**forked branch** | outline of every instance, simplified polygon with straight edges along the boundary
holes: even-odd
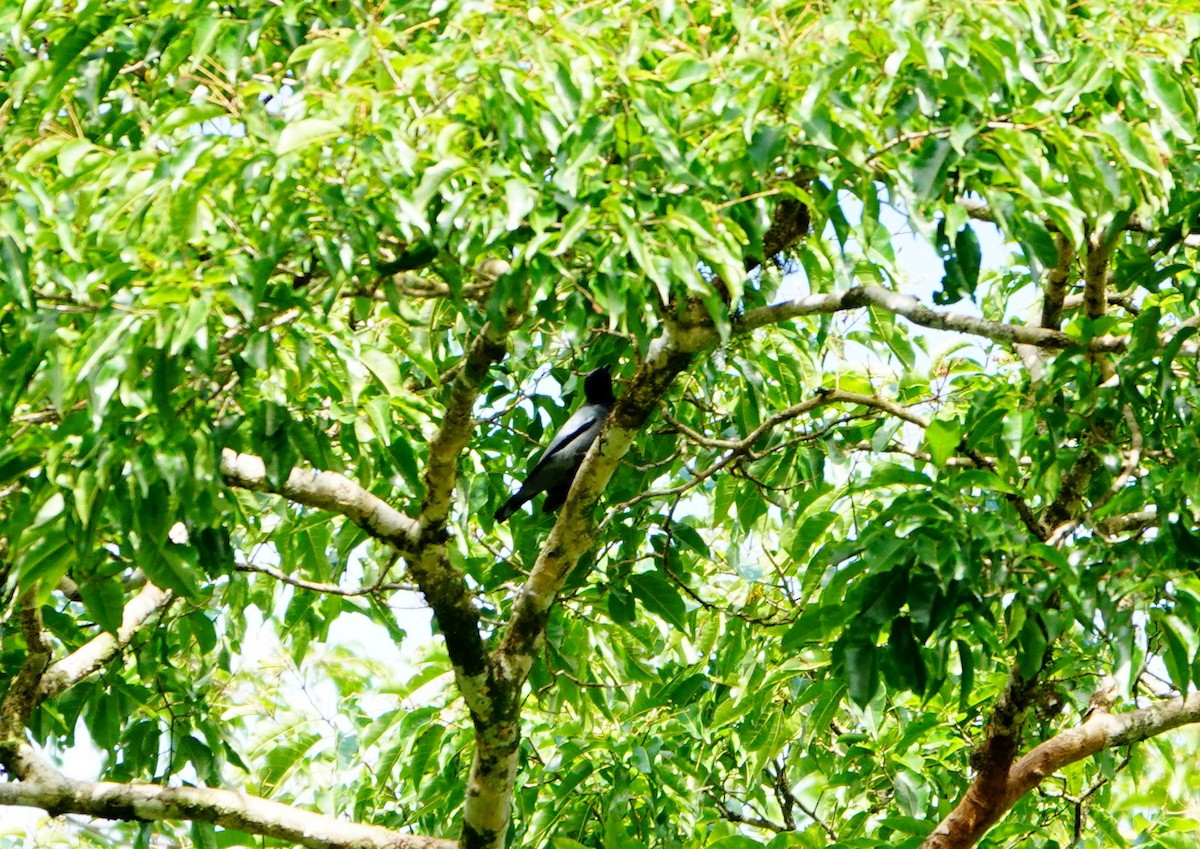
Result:
[[[1121,714],[1112,714],[1102,710],[1094,710],[1083,723],[1042,743],[1017,761],[1002,774],[977,777],[958,806],[938,825],[922,844],[921,849],[969,849],[1024,795],[1058,770],[1108,748],[1116,748],[1133,744],[1186,724],[1200,722],[1200,693],[1193,693],[1187,696],[1161,702],[1146,708]]]

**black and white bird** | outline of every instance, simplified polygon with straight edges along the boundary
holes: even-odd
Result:
[[[585,404],[571,416],[555,435],[538,461],[526,477],[519,490],[506,501],[495,513],[495,521],[504,522],[524,504],[541,492],[546,492],[543,508],[543,512],[552,512],[565,501],[577,472],[588,450],[598,435],[605,419],[612,410],[616,401],[609,366],[604,366],[589,373],[584,382]]]

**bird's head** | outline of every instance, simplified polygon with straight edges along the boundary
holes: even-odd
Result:
[[[588,374],[584,382],[584,390],[588,403],[595,404],[602,404],[610,406],[616,402],[609,366],[603,366]]]

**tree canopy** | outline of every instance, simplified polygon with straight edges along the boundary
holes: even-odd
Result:
[[[1189,771],[1200,714],[1200,428],[1197,424],[1200,4],[1114,2],[578,3],[29,0],[0,9],[0,801],[66,817],[39,837],[66,845],[136,845],[366,847],[894,847],[1194,845],[1200,805]],[[611,365],[619,398],[560,511],[491,519],[547,440],[581,402],[584,374]],[[432,613],[437,635],[408,669],[388,665],[384,648],[411,646],[404,606],[415,591]],[[353,622],[380,653],[348,651],[333,632]]]

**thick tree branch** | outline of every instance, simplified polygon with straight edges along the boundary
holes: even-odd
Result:
[[[227,485],[259,492],[272,492],[300,504],[325,510],[345,516],[372,536],[404,552],[412,550],[419,538],[419,527],[417,523],[359,485],[339,473],[294,469],[281,487],[273,487],[267,477],[265,465],[261,458],[224,449],[221,456],[220,471]]]
[[[470,346],[455,373],[440,426],[431,441],[424,476],[425,492],[417,522],[417,544],[407,559],[410,572],[433,611],[455,671],[457,686],[467,705],[475,728],[475,748],[464,808],[464,846],[489,845],[504,836],[509,821],[517,766],[521,681],[507,681],[503,669],[489,657],[479,626],[479,613],[463,573],[451,564],[446,549],[446,524],[451,509],[459,459],[475,427],[474,406],[490,366],[507,354],[506,335],[523,314],[523,303],[504,306],[500,322],[489,321]],[[508,271],[507,263],[492,264],[493,279]]]
[[[569,571],[591,543],[594,533],[592,509],[633,440],[675,378],[691,361],[694,354],[712,341],[709,324],[704,322],[690,327],[670,326],[652,345],[642,366],[617,403],[601,434],[583,462],[559,517],[518,597],[509,626],[506,630],[499,650],[513,680],[524,681],[550,609]]]
[[[425,490],[419,521],[425,530],[443,527],[449,513],[456,478],[458,460],[472,433],[474,425],[473,408],[489,367],[507,354],[506,328],[495,328],[490,321],[475,339],[459,366],[451,387],[441,424],[429,445],[428,461],[423,478]]]
[[[876,307],[901,316],[916,324],[930,328],[957,332],[984,337],[1000,342],[1029,344],[1042,348],[1060,349],[1082,345],[1082,341],[1056,330],[1004,323],[930,308],[913,297],[876,286],[865,286],[832,293],[813,295],[748,311],[734,322],[735,331],[744,332],[804,315],[823,314],[865,307]],[[1119,337],[1102,337],[1092,341],[1091,346],[1104,351],[1124,346],[1125,340]]]
[[[451,506],[460,455],[470,439],[474,426],[473,408],[490,366],[507,354],[506,337],[508,329],[521,313],[514,309],[502,325],[486,324],[469,348],[454,376],[442,421],[430,444],[424,477],[425,493],[418,521],[419,548],[408,560],[410,571],[435,614],[458,678],[458,683],[478,728],[491,724],[495,698],[504,698],[502,688],[490,663],[479,629],[479,615],[464,576],[450,563],[445,550],[445,527]]]
[[[1120,353],[1127,349],[1131,338],[1123,335],[1104,335],[1087,340],[1074,338],[1058,330],[1006,323],[930,308],[911,296],[874,286],[866,286],[837,292],[812,295],[750,310],[733,320],[734,333],[744,333],[806,315],[829,314],[868,306],[882,309],[905,318],[917,325],[987,338],[997,342],[1029,345],[1045,349],[1062,349],[1079,346],[1092,353],[1107,352]],[[1181,350],[1191,355],[1200,349],[1200,344],[1188,339]],[[1185,324],[1159,335],[1161,343],[1166,344]]]
[[[246,794],[220,789],[77,781],[62,774],[25,742],[0,743],[0,758],[19,781],[0,783],[0,805],[20,805],[42,808],[53,816],[69,813],[82,814],[105,819],[133,821],[185,820],[205,822],[316,849],[456,849],[455,841],[401,834],[381,827],[343,821]]]
[[[978,776],[959,805],[939,824],[923,843],[921,849],[969,849],[1024,795],[1050,775],[1066,766],[1104,750],[1133,744],[1186,724],[1200,722],[1200,692],[1162,702],[1144,709],[1116,715],[1095,709],[1082,724],[1040,744],[1014,764],[1001,776],[989,774],[985,785],[983,772]]]
[[[0,741],[20,738],[33,711],[39,702],[38,691],[51,655],[50,649],[45,640],[42,629],[42,620],[37,607],[35,589],[24,592],[18,602],[18,615],[26,645],[26,657],[20,669],[11,681],[0,705]]]
[[[463,573],[451,564],[446,551],[446,522],[451,508],[459,459],[475,427],[474,406],[490,366],[507,354],[506,335],[522,314],[522,305],[512,305],[499,325],[489,321],[471,345],[457,369],[438,431],[431,440],[424,477],[425,493],[419,516],[419,548],[408,560],[409,570],[434,612],[455,671],[456,683],[471,713],[476,731],[475,759],[486,758],[497,747],[515,756],[519,735],[515,722],[506,722],[512,712],[514,720],[521,685],[510,685],[490,658],[479,629],[479,613]],[[464,818],[467,823],[478,816],[479,798],[469,791]],[[488,800],[487,806],[510,805],[511,800]],[[507,271],[507,264],[495,271]]]
[[[1058,254],[1058,261],[1055,268],[1049,270],[1046,275],[1041,322],[1042,327],[1058,331],[1061,325],[1062,314],[1066,299],[1066,290],[1075,256],[1075,247],[1072,241],[1060,233],[1056,239]]]
[[[1100,519],[1096,523],[1097,528],[1106,535],[1112,535],[1144,530],[1157,524],[1159,516],[1156,509],[1149,509],[1125,514],[1121,514]]]
[[[459,674],[459,685],[474,714],[483,715],[490,710],[488,697],[489,673],[486,655],[478,629],[478,615],[462,575],[445,561],[439,532],[428,530],[354,482],[337,473],[294,469],[281,487],[273,488],[267,479],[264,462],[259,458],[225,449],[222,454],[221,471],[227,484],[261,492],[273,492],[298,503],[344,515],[372,536],[394,547],[406,556],[410,571],[434,611],[447,642],[447,648]]]
[[[1096,320],[1104,315],[1106,304],[1106,289],[1109,259],[1116,244],[1116,239],[1105,239],[1102,232],[1097,231],[1089,238],[1084,273],[1084,303],[1085,313],[1089,319]]]
[[[124,607],[121,624],[116,633],[102,632],[73,652],[50,665],[40,683],[39,700],[51,699],[88,677],[109,662],[128,646],[133,637],[150,617],[167,606],[173,597],[171,593],[148,582]]]
[[[1005,689],[997,701],[988,724],[984,743],[973,761],[979,773],[971,788],[978,787],[979,793],[985,797],[995,795],[1003,786],[1012,763],[1017,753],[1026,718],[1036,690],[1036,678],[1026,678],[1015,664],[1010,672]]]

